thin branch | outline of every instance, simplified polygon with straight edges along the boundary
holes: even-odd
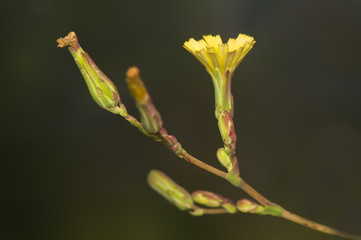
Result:
[[[158,141],[159,140],[178,156],[185,159],[186,161],[199,167],[209,172],[222,178],[227,180],[227,173],[216,168],[200,160],[189,154],[184,150],[180,146],[175,137],[167,134],[164,129],[163,132],[155,135],[149,135]],[[342,231],[317,223],[299,216],[287,210],[283,208],[283,213],[282,217],[288,220],[299,224],[311,229],[332,235],[338,236],[344,238],[354,240],[361,240],[361,236],[346,233]],[[277,205],[273,203],[261,194],[248,184],[242,179],[242,183],[236,187],[240,188],[265,207],[270,206]],[[123,117],[142,132],[145,133],[141,123],[136,119],[130,115],[126,114],[127,115]],[[216,214],[225,213],[223,209],[205,209],[207,214]]]
[[[212,209],[197,207],[196,209],[202,210],[203,214],[207,214],[211,215],[218,214],[227,214],[229,213],[226,209],[222,208]]]
[[[348,239],[357,240],[361,240],[361,236],[347,233],[318,223],[304,218],[288,211],[285,209],[283,209],[283,218],[284,218],[291,221],[312,229],[328,234],[337,236]]]
[[[227,173],[216,168],[207,164],[196,158],[186,152],[185,151],[182,155],[182,156],[186,161],[199,167],[222,178],[226,179],[226,177]]]

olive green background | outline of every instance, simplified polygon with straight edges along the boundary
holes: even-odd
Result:
[[[176,157],[161,145],[145,137],[121,118],[103,110],[94,103],[78,70],[67,49],[57,49],[55,40],[73,30],[78,34],[81,45],[99,66],[117,85],[123,102],[131,113],[137,117],[137,111],[126,88],[125,72],[129,66],[137,65],[158,109],[162,114],[166,129],[177,138],[188,151],[211,165],[221,168],[215,157],[216,149],[222,146],[214,116],[214,102],[212,81],[201,64],[181,46],[191,37],[198,39],[204,34],[220,34],[224,40],[242,33],[254,36],[257,43],[234,74],[235,123],[238,136],[237,148],[242,176],[261,193],[288,209],[313,220],[348,231],[361,234],[361,48],[361,0],[316,0],[296,1],[237,0],[129,1],[64,1],[26,0],[22,1],[4,1],[0,2],[1,34],[1,100],[2,136],[0,175],[0,240],[35,239],[39,240],[122,239],[226,239],[329,240],[338,238],[322,234],[281,219],[245,214],[193,217],[175,208],[150,189],[145,180],[150,169],[160,169],[190,191],[201,189],[217,192],[236,201],[247,196],[223,180],[191,165]]]

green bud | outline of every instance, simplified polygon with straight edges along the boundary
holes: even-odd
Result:
[[[224,148],[220,148],[217,152],[217,157],[219,161],[223,166],[227,168],[228,172],[226,178],[229,182],[238,187],[241,186],[243,181],[242,180],[239,175],[239,171],[238,162],[235,156],[234,155],[231,157],[229,152]]]
[[[229,112],[225,111],[221,111],[219,115],[218,121],[218,125],[222,139],[225,145],[233,152],[235,151],[236,135],[235,131],[232,117]]]
[[[128,87],[129,90],[136,103],[136,105],[140,113],[141,122],[145,130],[152,134],[159,132],[163,125],[160,113],[157,110],[152,102],[151,97],[150,97],[144,84],[140,77],[139,73],[139,69],[136,67],[132,67],[128,69],[126,74]]]
[[[228,170],[228,172],[232,170],[233,166],[232,158],[229,155],[224,148],[219,148],[217,152],[217,157],[219,161],[222,165],[223,166]]]
[[[236,204],[238,210],[245,213],[259,213],[263,211],[264,209],[264,207],[250,200],[246,199],[240,199]]]
[[[265,207],[259,204],[247,199],[242,199],[238,201],[236,205],[238,210],[245,213],[254,213],[262,215],[268,215],[282,217],[283,215],[283,209],[282,207],[277,205],[267,206]]]
[[[69,50],[73,57],[88,87],[90,93],[95,102],[101,107],[113,113],[118,114],[122,111],[119,106],[120,102],[120,97],[117,89],[113,82],[100,70],[92,60],[88,54],[83,50],[79,44],[76,34],[74,32],[70,32],[65,38],[60,38],[57,40],[58,44],[58,47],[64,47],[68,46]]]
[[[277,205],[273,205],[275,206],[269,206],[265,207],[263,211],[261,212],[260,213],[260,214],[265,215],[270,215],[280,217],[284,216],[283,215],[283,208]]]
[[[231,171],[226,175],[226,179],[232,184],[237,187],[241,187],[243,183],[243,181],[241,177],[239,175],[238,162],[237,165],[235,165]]]
[[[223,207],[224,208],[230,213],[234,213],[237,211],[235,206],[232,201],[218,194],[211,192],[207,191],[199,190],[192,193],[192,198],[195,203],[209,207],[215,208],[219,207]]]
[[[178,207],[181,210],[189,210],[194,209],[194,204],[191,195],[183,188],[177,184],[166,175],[162,172],[158,170],[151,170],[149,174],[147,179],[148,183],[151,187],[153,189],[161,195],[171,203]]]
[[[199,204],[209,207],[220,207],[224,199],[223,197],[217,194],[211,192],[200,190],[199,190],[192,193],[192,197],[193,201]]]
[[[231,213],[232,214],[237,212],[237,209],[233,202],[229,200],[226,201],[225,200],[222,204],[222,207],[228,211],[228,213]]]

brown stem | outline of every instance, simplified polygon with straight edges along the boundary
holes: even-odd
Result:
[[[226,179],[226,177],[227,173],[222,171],[207,164],[203,162],[189,154],[185,151],[182,154],[182,156],[186,161],[199,167],[222,178]]]
[[[312,221],[301,217],[297,215],[292,213],[285,209],[283,209],[283,218],[287,219],[294,222],[309,228],[332,235],[334,235],[348,239],[357,240],[361,240],[361,236],[346,233],[335,229]],[[222,178],[227,180],[227,173],[222,171],[207,164],[189,154],[184,150],[179,156],[183,158],[188,162],[193,164],[201,168]],[[257,191],[242,179],[242,183],[236,187],[240,188],[265,207],[275,205],[277,204],[273,203]],[[215,210],[208,210],[207,214],[224,213],[224,211],[213,209]],[[161,137],[162,142],[167,140]],[[168,145],[170,142],[164,143],[171,149]],[[210,212],[214,211],[214,213]]]
[[[282,207],[283,211],[283,215],[282,217],[286,219],[304,226],[327,234],[334,235],[348,239],[357,240],[361,240],[361,236],[350,234],[318,223],[304,218],[290,212]],[[277,204],[273,203],[257,191],[242,179],[242,184],[237,188],[240,188],[257,201],[264,206],[270,206]],[[202,168],[203,169],[220,177],[226,179],[227,173],[217,169],[201,161],[187,153],[184,157],[187,161],[193,164]]]
[[[227,173],[220,170],[209,165],[194,157],[186,152],[185,151],[182,155],[182,156],[186,161],[195,165],[203,169],[220,177],[226,179]],[[240,188],[247,193],[257,201],[264,206],[269,206],[274,205],[274,204],[258,192],[252,187],[242,179],[242,184],[238,187]]]
[[[283,210],[283,218],[294,222],[304,226],[327,234],[334,235],[344,238],[348,239],[357,240],[361,240],[361,236],[347,233],[315,222],[309,220],[297,215],[290,212],[284,209]]]
[[[157,139],[161,141],[171,150],[178,156],[185,159],[186,161],[220,177],[227,180],[227,173],[211,166],[205,163],[189,154],[184,150],[178,152],[180,148],[180,145],[177,141],[174,136],[168,135],[164,129],[164,132],[155,135]],[[348,239],[355,240],[361,240],[361,236],[346,233],[330,227],[311,221],[292,213],[285,209],[283,209],[283,218],[315,230],[332,235],[334,235]],[[277,205],[270,201],[258,192],[252,187],[248,184],[242,179],[242,183],[236,187],[240,188],[261,204],[264,206],[268,206]],[[137,119],[127,114],[126,118],[132,125],[143,131],[141,123]],[[216,214],[225,213],[226,209],[203,209],[206,210],[205,214]]]
[[[242,184],[238,187],[240,188],[248,194],[257,201],[264,206],[269,206],[276,205],[270,201],[258,192],[256,190],[243,180],[242,179]]]
[[[198,209],[202,210],[203,214],[224,214],[229,212],[227,210],[222,208],[216,209],[209,209],[197,207],[197,209]]]

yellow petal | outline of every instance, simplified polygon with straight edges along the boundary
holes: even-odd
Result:
[[[223,43],[221,37],[218,35],[214,36],[210,35],[204,35],[202,40],[196,41],[195,39],[191,38],[184,43],[184,47],[198,59],[207,69],[213,76],[215,72],[215,68],[218,68],[222,75],[229,69],[232,73],[241,61],[250,50],[253,46],[255,42],[253,37],[243,34],[239,34],[236,39],[230,38],[227,43]]]

